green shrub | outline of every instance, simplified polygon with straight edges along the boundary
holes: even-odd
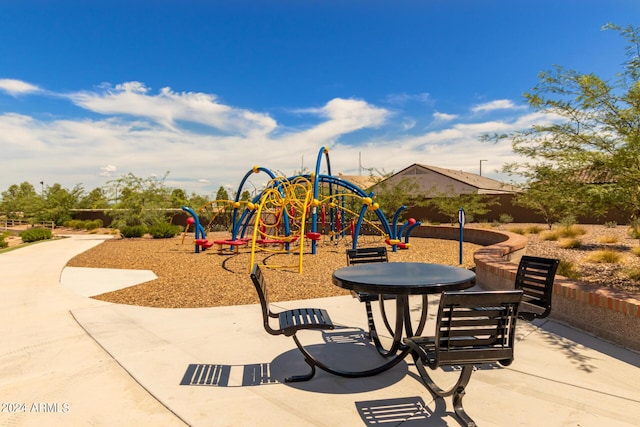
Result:
[[[139,238],[144,236],[147,231],[145,225],[137,225],[135,226],[125,226],[120,229],[120,234],[125,238]]]
[[[559,224],[565,228],[569,228],[576,224],[577,222],[577,218],[573,215],[567,215],[559,221]]]
[[[180,232],[180,228],[177,226],[166,222],[158,221],[154,225],[150,227],[149,232],[153,238],[172,238]]]
[[[560,260],[557,271],[557,274],[568,278],[574,280],[580,279],[580,274],[575,268],[574,263],[569,261],[564,260]]]
[[[631,250],[632,253],[637,256],[640,257],[640,247],[633,247]]]
[[[499,215],[499,222],[504,224],[508,224],[513,222],[513,216],[512,216],[508,214],[504,213]]]
[[[0,234],[0,249],[2,249],[8,247],[8,242],[5,241],[5,234],[3,233],[4,234]]]
[[[616,228],[617,226],[617,222],[615,221],[608,221],[603,225],[608,228]]]
[[[28,243],[43,240],[52,239],[52,233],[50,229],[42,228],[32,228],[27,230],[23,231],[19,234],[23,241],[23,242]]]
[[[100,219],[95,219],[93,220],[89,220],[85,221],[84,227],[88,230],[94,230],[103,226],[103,221]]]
[[[536,225],[534,225],[527,227],[526,232],[526,233],[531,234],[539,234],[544,229],[540,226]]]

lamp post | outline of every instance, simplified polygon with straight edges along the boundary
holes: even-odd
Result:
[[[482,159],[484,160],[479,160],[479,176],[482,176],[482,162],[485,162],[489,160]]]

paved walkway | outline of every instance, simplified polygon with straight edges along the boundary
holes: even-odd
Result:
[[[0,426],[140,425],[167,426],[333,426],[457,426],[450,400],[434,400],[419,380],[414,367],[407,362],[373,378],[345,379],[319,371],[309,383],[284,384],[283,377],[308,371],[291,338],[269,336],[262,328],[258,305],[192,309],[161,309],[110,304],[87,298],[103,291],[154,278],[152,272],[128,272],[99,269],[63,269],[69,258],[100,243],[102,236],[89,235],[38,244],[0,255],[0,319],[4,328],[0,338]],[[464,401],[465,408],[480,426],[640,426],[640,355],[552,321],[535,324],[519,323],[515,362],[507,368],[478,370],[473,374]],[[277,304],[282,307],[311,306],[326,308],[340,328],[329,333],[303,332],[300,339],[320,358],[345,369],[375,365],[380,358],[362,336],[366,323],[363,307],[349,296]]]

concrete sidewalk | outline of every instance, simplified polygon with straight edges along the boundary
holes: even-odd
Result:
[[[129,277],[121,271],[98,269],[62,271],[69,258],[100,243],[101,236],[91,235],[43,243],[0,255],[0,319],[6,327],[0,339],[0,425],[120,425],[269,426],[324,426],[397,425],[457,426],[450,399],[434,400],[421,382],[409,360],[376,377],[356,379],[336,377],[320,371],[307,383],[284,384],[283,377],[304,372],[309,370],[291,339],[265,333],[258,305],[192,309],[161,309],[110,304],[85,297],[100,292],[103,286],[125,286],[149,279],[150,272],[135,272]],[[515,362],[507,368],[478,370],[473,374],[464,399],[465,410],[481,426],[640,426],[640,355],[552,321],[535,324],[519,323]],[[345,369],[362,369],[380,362],[380,358],[363,337],[366,321],[363,306],[349,296],[277,304],[282,308],[308,306],[326,308],[339,328],[328,333],[305,331],[299,337],[318,358]],[[454,373],[436,373],[444,381]]]

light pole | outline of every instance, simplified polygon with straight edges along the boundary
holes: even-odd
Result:
[[[479,176],[482,176],[482,162],[485,162],[489,160],[482,159],[484,160],[479,160]]]

